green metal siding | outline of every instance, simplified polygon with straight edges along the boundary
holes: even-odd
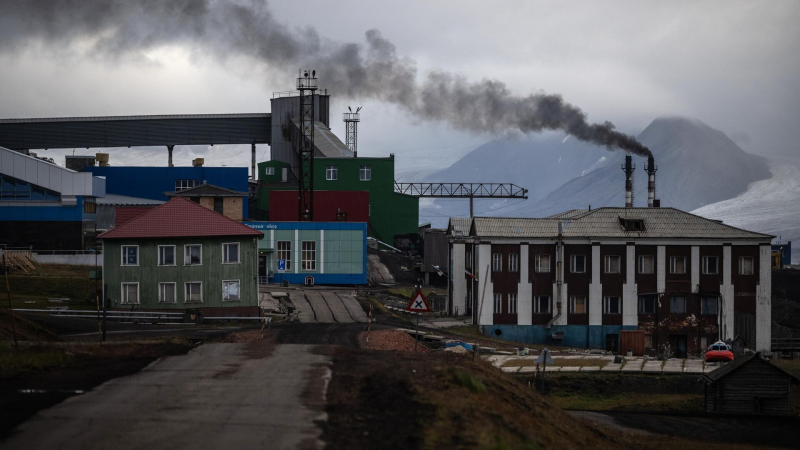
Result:
[[[419,219],[419,202],[417,197],[394,193],[394,156],[387,158],[315,158],[314,183],[314,190],[349,191],[369,191],[370,205],[370,235],[393,245],[395,234],[418,233]],[[326,180],[326,166],[337,166],[338,172],[338,180]],[[371,170],[371,181],[360,181],[360,166],[369,166]]]
[[[259,241],[259,248],[274,250],[268,254],[268,267],[273,271],[277,271],[277,241],[291,241],[291,256],[290,265],[285,273],[314,274],[359,274],[364,273],[364,243],[365,237],[362,230],[324,230],[324,240],[321,234],[321,230],[299,230],[295,239],[295,230],[274,230],[274,242],[270,242],[270,231],[265,232],[265,237]],[[302,241],[314,241],[316,252],[316,270],[302,270]]]
[[[249,307],[258,306],[257,266],[257,239],[237,237],[221,238],[171,239],[125,240],[104,240],[104,282],[108,287],[108,295],[112,307],[131,307],[145,309],[178,309],[216,307]],[[121,283],[139,282],[140,305],[121,304]],[[202,265],[188,266],[183,265],[184,244],[202,244]],[[184,303],[184,282],[202,281],[203,299],[202,303]],[[222,264],[222,243],[240,242],[240,264]],[[222,280],[240,280],[240,301],[222,301]],[[121,266],[121,249],[122,245],[139,245],[139,266]],[[176,303],[158,303],[158,287],[160,282],[176,282]],[[175,245],[176,266],[158,266],[158,245]]]

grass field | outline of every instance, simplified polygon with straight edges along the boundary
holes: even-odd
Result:
[[[39,264],[36,270],[28,272],[15,272],[8,275],[13,308],[42,309],[52,306],[68,306],[72,309],[93,309],[97,306],[93,303],[89,303],[89,299],[93,297],[95,290],[95,286],[100,287],[101,284],[89,279],[89,271],[94,270],[94,266],[79,266]],[[4,278],[2,281],[0,291],[4,294],[0,303],[0,307],[8,307]],[[50,299],[67,299],[62,302],[51,302]]]

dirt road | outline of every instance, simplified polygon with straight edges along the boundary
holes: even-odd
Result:
[[[322,444],[318,438],[321,432],[314,421],[324,418],[325,392],[330,374],[328,357],[313,353],[313,346],[260,341],[253,343],[218,343],[202,345],[186,355],[169,357],[157,361],[136,374],[107,382],[89,393],[73,397],[52,408],[42,411],[16,429],[13,435],[2,445],[4,449],[27,449],[36,448],[59,449],[91,448],[138,449],[171,448],[201,449],[234,448],[319,448]]]

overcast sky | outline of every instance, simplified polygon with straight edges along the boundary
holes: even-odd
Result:
[[[539,91],[562,95],[566,101],[581,108],[592,122],[612,121],[623,132],[637,134],[659,115],[681,115],[697,118],[724,132],[752,153],[796,153],[800,139],[800,1],[734,2],[546,1],[404,1],[378,6],[376,2],[295,0],[269,3],[276,22],[301,35],[312,26],[323,41],[365,44],[365,31],[376,28],[395,45],[397,55],[414,61],[419,79],[434,69],[462,75],[474,83],[487,78],[504,81],[513,93],[523,96]],[[283,76],[299,68],[235,58],[224,61],[205,57],[202,46],[183,45],[180,41],[145,49],[138,57],[100,58],[80,38],[68,46],[54,45],[51,36],[46,39],[25,35],[14,44],[0,49],[0,118],[154,114],[268,112],[272,92],[292,89]],[[420,118],[395,105],[368,98],[349,98],[332,91],[335,114],[349,105],[364,105],[359,135],[359,154],[372,156],[395,153],[402,168],[444,165],[495,135],[454,129],[449,124]],[[28,26],[22,18],[6,16],[1,36],[4,40]],[[343,138],[343,127],[334,113],[333,130]],[[318,68],[321,86],[325,87],[325,68]]]

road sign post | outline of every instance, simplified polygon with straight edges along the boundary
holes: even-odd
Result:
[[[419,338],[419,334],[418,330],[419,324],[419,317],[422,312],[430,312],[429,306],[423,294],[421,289],[418,289],[406,309],[408,311],[417,313],[417,317],[415,335],[415,353],[417,350],[417,345]]]
[[[542,394],[545,390],[545,380],[546,364],[554,364],[553,360],[550,353],[550,349],[544,348],[537,359],[535,361],[536,364],[542,364],[543,369],[542,370]]]
[[[278,271],[281,275],[280,280],[280,284],[283,284],[283,273],[285,273],[286,269],[286,259],[278,259],[277,262],[277,267]]]

